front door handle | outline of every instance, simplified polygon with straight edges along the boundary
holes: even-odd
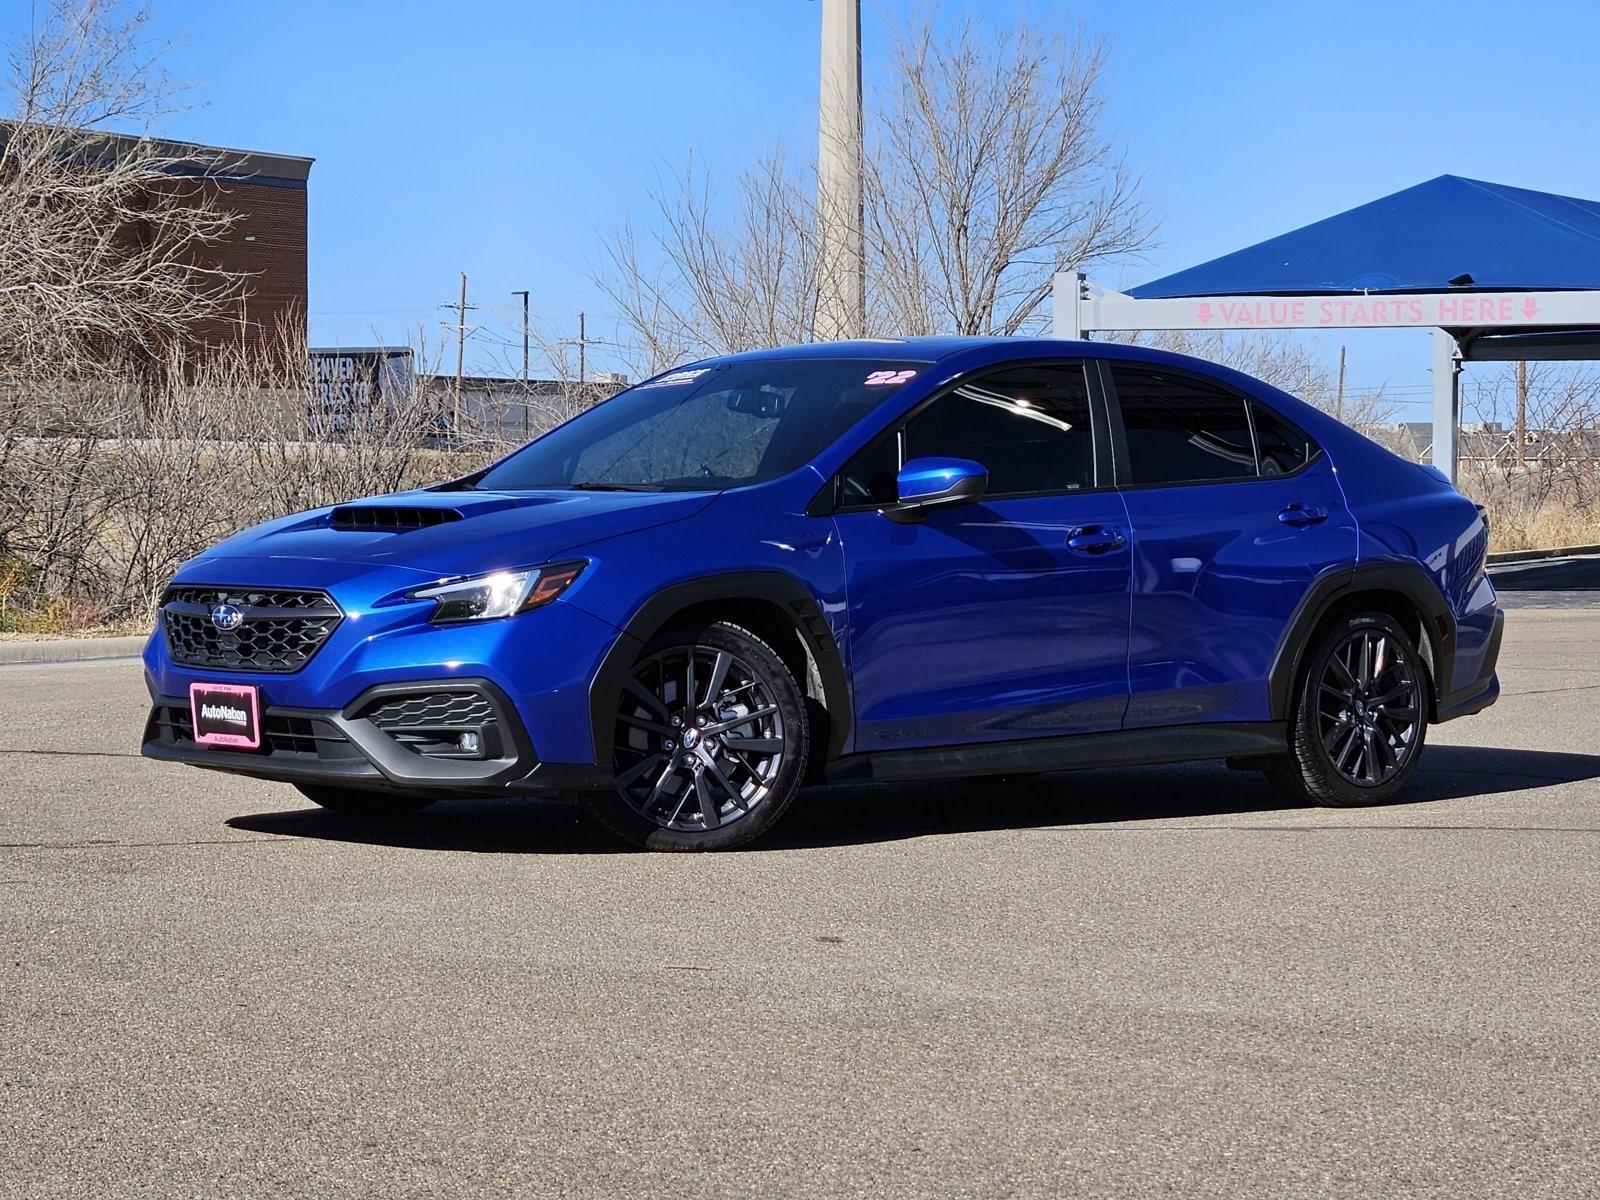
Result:
[[[1122,548],[1127,543],[1122,531],[1114,527],[1096,526],[1084,526],[1073,530],[1067,538],[1067,548],[1076,553],[1087,555],[1098,555]]]
[[[1327,519],[1326,509],[1294,503],[1287,506],[1278,513],[1277,518],[1283,524],[1296,527],[1305,527],[1321,523]]]

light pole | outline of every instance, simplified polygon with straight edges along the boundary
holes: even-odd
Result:
[[[865,334],[863,144],[860,38],[860,0],[821,0],[821,59],[819,105],[818,216],[820,279],[816,325],[817,336],[824,340],[860,337]]]
[[[529,290],[511,291],[513,296],[520,296],[522,301],[522,349],[523,353],[522,364],[522,418],[524,441],[528,439],[530,431],[529,408],[529,354],[530,344],[529,299]]]

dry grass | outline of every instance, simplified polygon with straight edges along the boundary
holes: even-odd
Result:
[[[183,561],[242,528],[288,513],[459,477],[509,449],[494,431],[466,431],[448,448],[427,448],[436,435],[436,399],[418,389],[385,396],[381,404],[343,411],[335,430],[317,406],[304,368],[289,370],[270,363],[307,362],[304,354],[278,353],[267,366],[224,356],[199,367],[174,363],[160,380],[138,386],[126,379],[0,380],[0,630],[52,633],[147,624],[165,584]]]
[[[1600,474],[1577,473],[1555,477],[1534,473],[1510,475],[1492,471],[1463,473],[1462,490],[1486,507],[1490,530],[1490,551],[1501,552],[1600,544]]]

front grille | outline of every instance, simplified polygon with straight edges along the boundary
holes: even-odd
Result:
[[[343,618],[340,609],[324,591],[299,589],[256,589],[184,585],[171,587],[163,600],[161,617],[170,656],[178,664],[249,672],[288,673],[301,669],[324,643]],[[234,629],[223,629],[212,619],[213,610],[225,605],[239,610],[242,619]]]
[[[329,523],[333,529],[347,531],[377,531],[398,532],[431,527],[460,520],[462,515],[454,509],[390,506],[341,506],[332,510]]]

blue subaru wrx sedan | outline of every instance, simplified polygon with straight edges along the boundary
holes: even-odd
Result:
[[[166,593],[145,660],[153,705],[142,743],[145,755],[292,784],[319,805],[379,819],[453,796],[577,794],[597,820],[638,846],[681,850],[737,847],[771,828],[806,781],[921,780],[1211,758],[1264,772],[1295,801],[1336,805],[1379,803],[1399,793],[1418,764],[1428,726],[1493,704],[1502,615],[1484,569],[1488,530],[1478,509],[1429,469],[1403,461],[1308,405],[1240,373],[1182,356],[1111,344],[993,339],[930,339],[810,345],[703,360],[633,386],[478,473],[440,486],[305,512],[247,530],[183,565]]]

